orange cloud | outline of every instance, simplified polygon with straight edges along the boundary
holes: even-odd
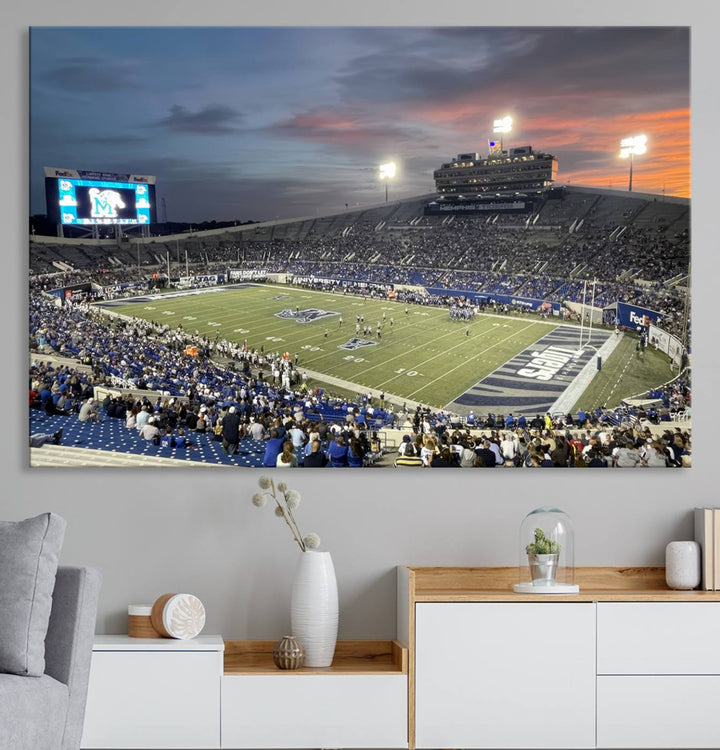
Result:
[[[557,155],[559,166],[558,181],[600,187],[610,186],[619,189],[629,182],[629,161],[619,157],[620,140],[631,135],[645,134],[648,138],[648,154],[635,157],[633,163],[633,191],[690,197],[690,112],[689,108],[640,111],[607,116],[573,114],[584,110],[582,97],[556,97],[556,102],[544,100],[542,105],[553,110],[553,115],[527,115],[516,120],[516,127],[510,135],[504,137],[505,145],[531,145],[538,150],[548,151]],[[448,154],[474,147],[483,152],[484,138],[491,136],[488,117],[489,102],[462,101],[438,105],[418,104],[413,112],[416,117],[431,126],[445,130],[450,128],[457,133],[457,148],[449,147]],[[605,99],[612,102],[612,94],[607,92]],[[483,127],[478,123],[488,123],[483,136]]]
[[[686,109],[626,114],[605,118],[591,118],[572,123],[572,129],[584,135],[576,141],[576,148],[581,152],[588,152],[585,163],[565,169],[559,157],[559,180],[598,186],[611,185],[618,188],[629,182],[629,159],[619,157],[621,139],[633,135],[645,134],[648,139],[648,153],[633,157],[633,191],[690,197],[690,111]],[[560,141],[556,144],[559,151],[568,146]],[[541,138],[538,143],[545,147],[545,141]]]

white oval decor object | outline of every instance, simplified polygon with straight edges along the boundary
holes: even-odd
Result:
[[[206,615],[204,605],[195,595],[184,593],[170,595],[162,607],[162,627],[168,637],[179,639],[191,639],[199,635],[205,624]]]
[[[300,555],[292,589],[291,610],[291,629],[294,636],[301,644],[305,652],[305,667],[326,667],[332,664],[337,640],[338,622],[338,594],[335,572],[330,552],[307,550]]]
[[[691,590],[699,586],[701,579],[701,549],[699,543],[695,541],[671,541],[666,547],[666,581],[669,588],[677,590]]]

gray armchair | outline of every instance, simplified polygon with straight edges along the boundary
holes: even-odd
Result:
[[[81,740],[101,575],[99,571],[93,568],[60,566],[57,570],[48,630],[45,640],[45,673],[39,677],[0,673],[0,750],[78,750]]]

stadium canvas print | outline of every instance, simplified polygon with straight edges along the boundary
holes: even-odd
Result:
[[[687,27],[422,27],[38,27],[30,29],[29,437],[31,466],[230,466],[242,468],[686,468],[691,465],[690,114],[690,35]]]

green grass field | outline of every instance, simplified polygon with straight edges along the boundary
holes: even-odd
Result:
[[[303,289],[268,285],[112,306],[115,312],[162,322],[215,338],[216,334],[240,344],[246,338],[249,346],[266,352],[279,351],[299,355],[299,367],[356,384],[359,390],[374,388],[399,397],[438,407],[444,406],[499,366],[552,330],[553,326],[532,320],[507,316],[480,315],[468,323],[450,320],[446,309],[408,305],[389,301],[370,300]],[[304,324],[275,317],[276,312],[299,309],[316,308],[339,313]],[[363,315],[373,332],[359,337],[376,343],[353,351],[337,348],[355,337],[356,315]],[[378,320],[382,329],[382,339],[375,338]]]
[[[556,327],[531,317],[480,315],[468,323],[450,320],[447,309],[409,305],[385,300],[373,300],[284,286],[260,285],[118,305],[113,305],[114,312],[166,323],[173,327],[181,323],[187,332],[197,331],[213,339],[217,336],[240,343],[247,339],[250,348],[299,354],[299,368],[310,371],[313,384],[329,383],[328,391],[345,395],[364,390],[373,388],[404,400],[420,402],[440,409],[493,371]],[[649,351],[644,362],[633,362],[635,339],[628,338],[607,361],[577,404],[589,408],[602,403],[613,406],[622,398],[667,381],[671,376],[667,357]],[[275,313],[316,308],[338,314],[303,323],[277,317]],[[356,317],[360,314],[373,331],[358,336],[375,343],[352,351],[339,347],[355,336]],[[377,321],[381,321],[382,339],[376,339]],[[327,375],[345,382],[322,381]]]
[[[597,373],[571,411],[575,412],[580,408],[591,409],[599,405],[606,405],[612,407],[620,403],[622,399],[633,397],[653,386],[658,386],[670,380],[675,374],[670,370],[670,357],[649,347],[640,359],[635,349],[636,339],[630,336],[625,336],[604,364],[601,371]]]

